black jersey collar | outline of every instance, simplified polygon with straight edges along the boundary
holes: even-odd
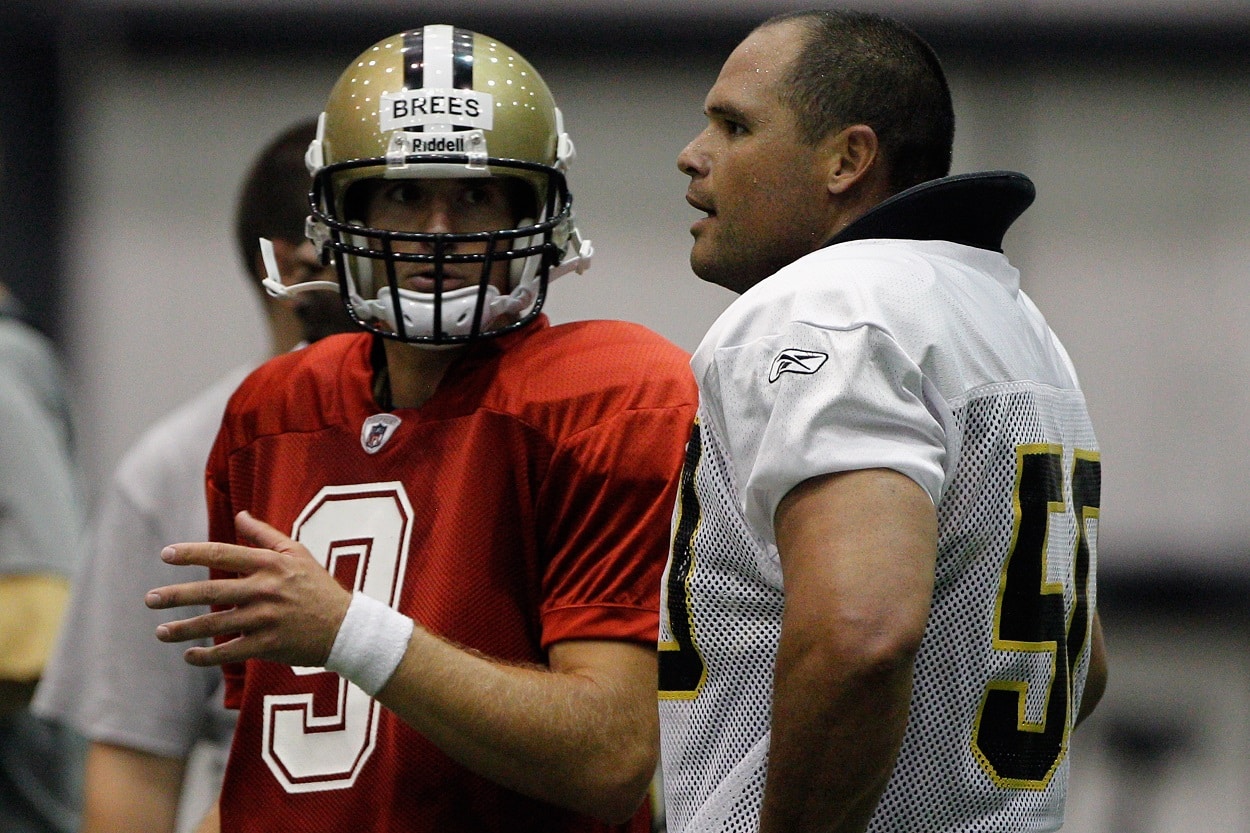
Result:
[[[900,192],[880,203],[833,237],[825,246],[861,239],[880,238],[948,241],[994,251],[1002,252],[1002,240],[1009,227],[1035,201],[1035,188],[1028,176],[1012,171],[990,171],[951,176],[929,181]]]

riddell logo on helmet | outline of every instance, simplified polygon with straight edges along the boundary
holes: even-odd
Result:
[[[449,133],[420,133],[398,130],[392,132],[387,151],[391,166],[404,166],[402,158],[416,154],[436,154],[443,153],[468,155],[472,158],[480,158],[484,162],[486,154],[486,143],[484,130],[472,130]]]
[[[491,129],[493,122],[493,96],[472,90],[448,89],[419,89],[382,93],[380,100],[380,126],[383,131],[387,131],[427,125],[449,125]]]
[[[453,136],[412,137],[409,143],[408,153],[416,154],[423,153],[468,153],[468,144],[463,136]]]

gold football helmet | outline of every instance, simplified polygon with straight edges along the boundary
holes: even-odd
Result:
[[[448,25],[431,25],[387,37],[361,53],[342,74],[333,89],[306,158],[313,180],[308,234],[336,264],[343,300],[358,323],[384,336],[418,344],[454,344],[513,331],[534,319],[543,307],[548,281],[564,273],[587,269],[593,249],[575,227],[565,173],[575,154],[559,109],[542,77],[520,54],[491,37]],[[467,233],[431,233],[369,227],[356,186],[369,180],[504,177],[523,184],[515,213],[522,217],[515,227]],[[479,281],[444,291],[445,267],[465,263],[480,264]],[[426,263],[425,292],[405,287],[397,277],[396,263]],[[492,266],[508,262],[507,295],[491,284]]]

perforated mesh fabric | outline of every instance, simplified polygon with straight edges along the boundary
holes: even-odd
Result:
[[[1067,370],[1061,347],[1045,349],[1051,334],[1027,298],[1005,293],[982,277],[961,287],[972,306],[926,310],[925,321],[949,321],[953,340],[985,330],[957,326],[991,310],[995,317],[986,343],[943,354],[972,356],[977,360],[956,368],[887,319],[871,322],[900,341],[950,408],[942,426],[950,463],[938,506],[939,548],[931,613],[916,663],[910,716],[897,764],[870,824],[871,833],[1048,831],[1060,829],[1068,778],[1068,742],[1088,670],[1090,621],[1094,611],[1099,469],[1097,445],[1082,394]],[[777,550],[748,526],[737,484],[748,479],[734,468],[719,397],[732,395],[701,383],[700,419],[688,450],[662,604],[660,713],[668,830],[743,833],[756,830],[767,771],[771,693],[784,596]],[[731,346],[759,344],[759,333],[743,327]],[[1024,693],[1023,725],[1017,725],[1019,694]],[[748,380],[731,394],[750,396]],[[759,426],[733,425],[731,431],[759,431]],[[837,282],[826,270],[821,285]]]
[[[973,749],[981,698],[990,679],[1029,681],[1025,718],[1040,723],[1051,681],[1054,653],[993,650],[996,598],[1014,528],[1013,499],[1017,446],[1058,442],[1066,447],[1063,470],[1071,470],[1073,448],[1089,448],[1095,443],[1079,393],[1000,385],[955,412],[965,445],[959,468],[939,508],[941,535],[933,609],[916,665],[912,711],[895,773],[881,800],[869,831],[1026,831],[1059,829],[1068,773],[1066,754],[1044,789],[1020,789],[997,786]],[[721,441],[710,426],[701,425],[702,454],[694,479],[703,511],[694,541],[694,568],[689,577],[694,638],[707,669],[707,679],[694,699],[661,699],[660,707],[666,733],[664,764],[669,831],[714,830],[741,833],[756,830],[766,770],[772,677],[784,598],[773,556],[741,521]],[[1064,586],[1065,611],[1075,606],[1072,570],[1077,531],[1069,493],[1065,513],[1051,515],[1046,576]],[[1076,715],[1088,665],[1087,647],[1078,661],[1069,721]],[[660,640],[673,638],[666,622]]]
[[[653,334],[625,322],[581,322],[551,327],[541,319],[499,341],[466,348],[447,371],[446,382],[420,407],[382,412],[373,395],[375,338],[364,334],[331,337],[267,363],[246,380],[230,402],[209,465],[210,536],[233,543],[235,513],[245,508],[299,541],[345,585],[392,605],[430,632],[502,663],[545,664],[551,644],[575,640],[617,640],[646,645],[655,640],[657,592],[672,497],[671,481],[694,410],[685,354]],[[222,793],[222,828],[242,833],[282,830],[430,833],[645,831],[650,827],[648,807],[616,826],[512,790],[466,768],[356,686],[320,669],[297,669],[256,659],[227,666],[228,700],[240,713]],[[381,444],[367,428],[383,415],[398,418]]]

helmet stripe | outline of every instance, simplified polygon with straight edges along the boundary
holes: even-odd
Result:
[[[419,29],[404,32],[402,54],[403,65],[404,89],[414,90],[423,88],[424,62],[424,31]]]
[[[406,89],[473,89],[473,53],[474,35],[472,31],[438,23],[404,33],[404,81]],[[465,126],[429,124],[423,130],[430,132],[443,132],[471,129]]]
[[[455,28],[453,38],[453,87],[457,89],[473,89],[473,65],[474,33],[468,29]]]
[[[429,25],[424,27],[424,87],[431,89],[444,89],[453,87],[453,52],[452,43],[453,27],[448,25]]]

